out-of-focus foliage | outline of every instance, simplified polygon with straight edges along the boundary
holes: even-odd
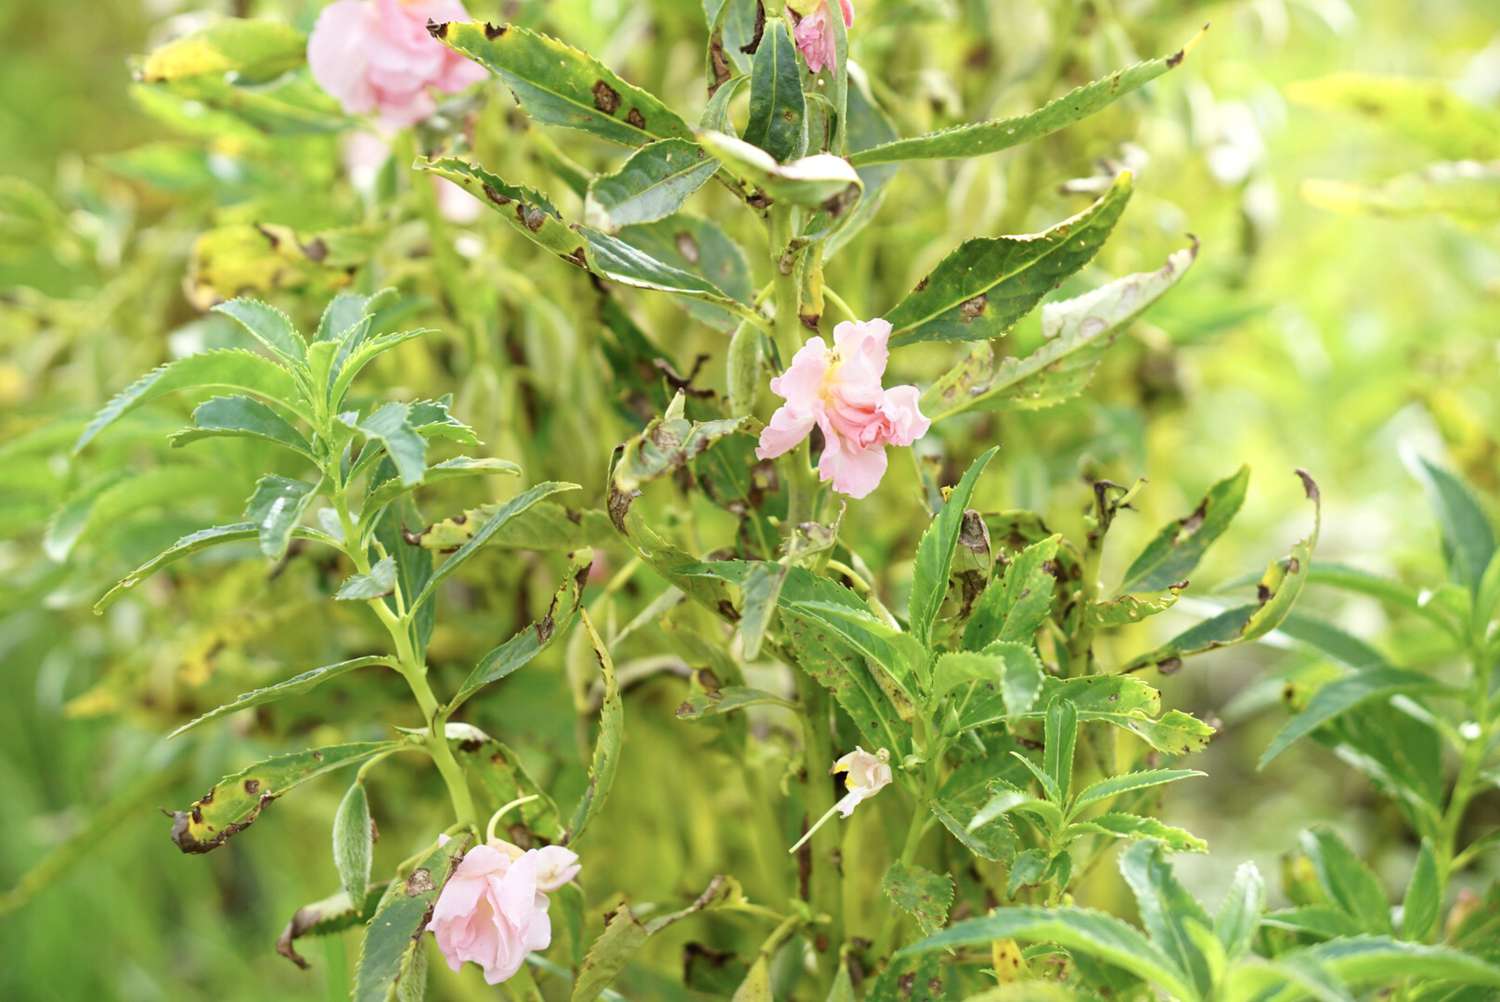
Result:
[[[389,149],[354,125],[297,67],[320,3],[264,0],[217,5],[133,2],[8,6],[0,81],[0,346],[0,646],[12,680],[1,718],[0,993],[9,998],[344,998],[359,963],[360,925],[399,866],[452,823],[438,776],[414,756],[393,756],[354,786],[313,778],[213,855],[183,859],[156,809],[185,807],[222,777],[289,751],[397,739],[388,724],[422,728],[362,601],[391,587],[306,540],[252,532],[238,549],[205,549],[93,614],[109,587],[194,530],[238,521],[261,476],[296,477],[307,462],[264,436],[223,438],[205,393],[134,408],[75,453],[92,416],[142,372],[205,351],[261,350],[248,332],[208,306],[244,294],[277,304],[315,346],[331,296],[397,289],[372,307],[374,332],[432,329],[372,360],[347,398],[395,461],[420,423],[368,424],[386,401],[448,401],[430,424],[431,464],[465,453],[514,461],[527,475],[428,476],[416,502],[392,485],[382,543],[418,562],[455,553],[530,483],[580,483],[502,526],[446,585],[439,619],[412,621],[435,682],[474,729],[453,742],[485,811],[539,789],[521,824],[553,842],[584,820],[582,896],[566,898],[550,961],[632,998],[727,997],[743,984],[788,998],[809,915],[778,925],[742,901],[782,908],[802,891],[788,847],[831,786],[805,780],[791,678],[775,666],[850,594],[716,556],[774,558],[786,510],[739,417],[762,405],[767,343],[733,334],[770,276],[753,190],[814,208],[847,191],[820,280],[860,313],[898,326],[892,381],[919,384],[934,430],[868,500],[833,508],[792,545],[809,560],[837,560],[908,623],[887,648],[950,644],[905,696],[937,706],[998,671],[1003,691],[948,718],[955,740],[1045,746],[999,788],[953,782],[932,804],[943,830],[897,869],[914,797],[894,787],[813,845],[842,849],[844,935],[885,945],[959,943],[958,964],[915,949],[862,992],[902,978],[1060,971],[1126,993],[1143,981],[1179,997],[1248,997],[1272,983],[1331,998],[1327,976],[1437,998],[1445,976],[1484,982],[1495,954],[1497,778],[1492,750],[1500,458],[1500,20],[1488,2],[864,0],[846,46],[855,68],[800,113],[845,129],[857,171],[791,176],[724,134],[798,146],[759,105],[741,3],[721,27],[733,80],[711,101],[702,81],[717,66],[697,0],[468,3],[474,18],[519,25],[503,39],[453,38],[476,51],[553,34],[601,61],[616,102],[642,88],[643,138],[622,105],[603,138],[547,125],[567,113],[504,72]],[[972,269],[1016,250],[1003,236],[1046,231],[1037,243],[1077,263],[1016,280],[1015,316],[977,307]],[[943,494],[993,444],[1000,449],[951,512],[982,512],[987,549],[923,542]],[[161,735],[267,685],[367,654],[372,663],[330,673],[168,741]],[[1129,671],[1100,705],[1031,670],[1041,654],[1051,667]],[[362,799],[379,824],[370,874],[334,823]],[[473,970],[454,976],[434,957],[432,998],[493,998]],[[617,531],[609,492],[645,490],[627,515],[692,556]],[[232,14],[278,25],[211,45],[177,42]],[[558,612],[558,640],[503,682],[520,641]],[[1087,118],[1052,100],[1094,80],[1111,100]],[[734,629],[691,601],[713,589],[740,602]],[[587,953],[612,910],[631,951]],[[833,753],[869,738],[848,697]],[[989,119],[1000,125],[902,148],[893,141]],[[1068,610],[1068,569],[1109,588]],[[1322,492],[1314,555],[1310,494],[1290,470],[1311,470]],[[298,908],[366,882],[364,900]],[[697,142],[723,170],[676,164]],[[282,930],[310,973],[273,955]],[[548,997],[567,997],[561,974],[536,969]],[[1058,598],[1028,609],[1022,581]],[[588,582],[568,553],[596,550]],[[1358,955],[1323,941],[1364,936]],[[601,677],[593,629],[614,671]]]

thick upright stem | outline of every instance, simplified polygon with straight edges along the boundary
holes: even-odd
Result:
[[[800,297],[795,267],[788,254],[792,233],[790,206],[775,205],[770,210],[770,238],[773,275],[773,299],[775,310],[774,339],[782,366],[789,366],[803,340],[799,315]],[[788,513],[786,530],[789,534],[795,526],[812,518],[816,487],[810,464],[810,446],[805,442],[782,457],[779,467],[788,489]]]
[[[803,671],[796,672],[799,697],[805,712],[804,739],[805,807],[809,820],[820,817],[833,808],[834,798],[829,773],[833,760],[830,731],[830,704],[827,692]],[[831,983],[836,971],[839,947],[843,940],[842,880],[839,843],[841,829],[835,825],[826,825],[814,835],[805,849],[811,856],[811,870],[808,888],[810,902],[815,910],[829,915],[826,945],[820,943],[819,966],[824,982]]]

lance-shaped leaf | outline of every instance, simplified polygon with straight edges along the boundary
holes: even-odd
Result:
[[[1181,593],[1181,588],[1169,588],[1161,591],[1124,594],[1108,601],[1091,604],[1085,611],[1086,620],[1096,629],[1109,629],[1140,622],[1167,610],[1175,605]]]
[[[1322,686],[1308,702],[1305,708],[1288,722],[1275,736],[1259,760],[1258,768],[1262,768],[1292,744],[1348,711],[1373,700],[1384,700],[1399,695],[1414,695],[1449,691],[1456,695],[1458,690],[1450,690],[1436,679],[1416,671],[1386,666],[1351,672]]]
[[[550,796],[528,773],[518,755],[506,745],[472,725],[451,723],[447,724],[447,737],[455,746],[456,757],[476,787],[486,815],[527,796],[535,798],[514,809],[515,814],[507,815],[505,833],[511,843],[528,847],[535,843],[557,843],[563,841],[566,834],[558,808]]]
[[[334,598],[343,601],[365,601],[382,597],[394,593],[398,572],[396,560],[392,557],[385,557],[372,566],[369,573],[352,575],[342,583]]]
[[[742,686],[724,686],[711,692],[697,693],[688,697],[675,711],[675,717],[684,720],[698,720],[762,705],[777,706],[785,709],[798,710],[798,704],[774,693]]]
[[[462,478],[500,474],[516,476],[522,471],[518,465],[510,461],[492,458],[457,457],[436,464],[426,469],[422,482],[424,486]],[[372,481],[364,506],[365,513],[373,513],[413,490],[416,485],[407,485],[397,476],[377,482]]]
[[[1321,502],[1317,485],[1305,471],[1298,470],[1306,495],[1314,504],[1314,524],[1310,534],[1295,544],[1287,558],[1272,561],[1257,585],[1257,603],[1230,609],[1185,631],[1162,646],[1131,661],[1123,670],[1129,672],[1152,666],[1175,670],[1184,658],[1234,644],[1256,639],[1277,628],[1287,616],[1308,577],[1321,523]]]
[[[362,420],[355,414],[340,415],[344,423],[381,445],[398,472],[402,483],[410,487],[421,482],[426,470],[426,441],[411,425],[409,420],[412,410],[411,405],[399,402],[387,402]]]
[[[1307,179],[1299,187],[1303,199],[1317,207],[1335,212],[1397,218],[1442,214],[1460,222],[1481,225],[1500,221],[1500,164],[1461,161],[1431,165],[1419,171],[1399,175],[1375,184],[1326,179]]]
[[[1462,98],[1440,81],[1351,73],[1337,73],[1326,77],[1290,83],[1285,89],[1286,97],[1301,105],[1361,116],[1397,137],[1424,145],[1441,157],[1456,160],[1486,161],[1500,156],[1500,112]]]
[[[1312,864],[1319,883],[1330,901],[1358,922],[1363,932],[1390,933],[1392,929],[1390,908],[1383,885],[1372,869],[1331,829],[1320,826],[1301,833],[1300,846]]]
[[[688,125],[656,97],[628,83],[591,56],[556,39],[516,25],[449,23],[429,26],[429,31],[447,46],[482,65],[504,80],[530,117],[542,123],[583,130],[606,140],[637,147],[658,138],[691,138]]]
[[[1424,458],[1412,456],[1408,462],[1410,469],[1423,485],[1441,527],[1444,552],[1449,564],[1451,578],[1477,594],[1480,583],[1496,552],[1495,534],[1488,517],[1471,490],[1458,476]]]
[[[976,347],[970,356],[944,374],[923,395],[923,409],[937,420],[973,409],[1043,409],[1075,397],[1087,387],[1105,353],[1136,318],[1175,285],[1196,258],[1197,244],[1174,253],[1160,270],[1126,276],[1076,298],[1044,304],[1040,315],[1044,343],[1026,356],[997,359],[989,346]]]
[[[332,849],[335,866],[346,894],[350,900],[363,900],[368,888],[373,856],[373,824],[364,783],[357,779],[350,787],[335,814],[332,830]]]
[[[1158,841],[1174,852],[1206,852],[1208,847],[1206,842],[1183,829],[1168,825],[1155,818],[1146,817],[1125,812],[1111,812],[1089,819],[1068,824],[1064,836],[1070,839],[1088,835],[1098,835],[1110,838],[1127,840],[1150,839]]]
[[[706,281],[741,306],[729,307],[715,304],[711,298],[696,295],[678,296],[677,301],[685,310],[703,323],[725,332],[733,331],[743,320],[753,296],[751,271],[743,250],[716,223],[683,212],[665,219],[627,227],[620,232],[619,238],[634,249],[665,265]]]
[[[962,525],[964,511],[968,505],[979,477],[999,449],[993,446],[973,462],[924,533],[918,545],[913,576],[909,616],[912,634],[923,646],[930,647],[932,630],[947,590],[954,551]]]
[[[236,298],[216,305],[212,311],[229,316],[254,337],[273,352],[291,362],[297,363],[305,360],[307,347],[291,320],[284,312],[266,303],[254,299]]]
[[[48,523],[42,546],[50,560],[64,562],[78,543],[98,530],[109,531],[122,521],[148,508],[177,505],[183,497],[210,497],[224,486],[223,469],[211,466],[171,465],[144,469],[118,470],[80,488],[54,514]],[[63,429],[63,437],[68,437],[70,429]]]
[[[608,796],[616,774],[623,740],[624,711],[612,658],[607,647],[594,628],[585,612],[580,612],[581,618],[602,673],[604,693],[600,711],[599,728],[589,772],[588,784],[570,820],[565,841],[571,843],[579,837],[602,807]]]
[[[329,409],[337,409],[355,378],[364,367],[380,355],[418,337],[435,332],[433,328],[422,328],[392,333],[369,338],[362,336],[369,328],[362,325],[357,331],[342,343],[331,367],[332,384],[329,394]]]
[[[1410,880],[1403,900],[1401,914],[1401,934],[1404,939],[1420,941],[1428,937],[1437,925],[1443,900],[1443,883],[1438,874],[1436,859],[1430,839],[1423,838]]]
[[[272,474],[261,478],[245,509],[244,517],[257,526],[261,552],[272,560],[279,560],[285,555],[292,533],[318,490],[317,485]]]
[[[394,668],[396,663],[390,658],[383,656],[364,656],[312,669],[278,683],[249,691],[179,727],[167,736],[169,740],[201,725],[242,710],[275,702],[289,697],[301,695],[312,691],[326,682],[353,671],[378,665]]]
[[[627,903],[618,909],[607,920],[604,932],[591,946],[575,980],[570,1002],[592,1002],[602,994],[651,936],[686,918],[702,912],[743,906],[746,902],[740,884],[732,877],[718,875],[712,879],[702,894],[685,908],[643,921],[636,916]]]
[[[464,833],[433,848],[415,864],[409,873],[391,882],[367,927],[361,948],[352,995],[353,1002],[386,1002],[412,970],[412,954],[424,948],[423,933],[428,917],[440,893],[470,845],[471,835]]]
[[[1040,661],[1030,646],[1008,641],[997,641],[981,652],[952,652],[942,655],[935,664],[931,685],[932,699],[936,700],[964,685],[964,692],[954,700],[965,707],[974,701],[991,699],[998,692],[1006,716],[1017,716],[1030,712],[1040,690],[1045,671]]]
[[[668,139],[652,143],[637,150],[616,172],[596,176],[590,181],[584,207],[585,223],[612,235],[625,226],[654,222],[673,215],[690,196],[710,180],[719,169],[719,164],[694,143],[684,139]]]
[[[888,869],[882,883],[882,890],[895,904],[914,918],[924,934],[931,934],[944,926],[954,899],[954,883],[949,876],[932,872],[917,866],[897,862]]]
[[[1243,466],[1232,476],[1213,485],[1192,512],[1164,526],[1130,565],[1121,584],[1120,592],[1161,590],[1186,580],[1196,567],[1211,544],[1225,532],[1243,504],[1249,480],[1249,466]]]
[[[795,47],[785,22],[779,17],[768,23],[752,64],[749,118],[743,136],[744,140],[766,152],[778,163],[800,157],[807,147],[806,122],[806,103],[802,88],[802,76]]]
[[[387,881],[369,885],[363,900],[356,905],[341,891],[324,899],[299,908],[284,928],[275,945],[278,953],[306,971],[310,964],[295,950],[295,941],[300,938],[330,935],[366,924],[373,915],[388,886]]]
[[[1189,44],[1171,55],[1141,62],[1078,88],[1029,113],[1009,118],[959,126],[923,136],[898,140],[856,153],[852,158],[857,166],[906,160],[960,158],[989,154],[1038,139],[1092,115],[1179,65],[1201,33]]]
[[[742,604],[739,630],[742,641],[744,659],[751,660],[758,657],[764,637],[779,599],[789,569],[788,565],[774,562],[763,562],[754,566],[742,585]]]
[[[141,581],[168,565],[202,550],[219,545],[257,539],[260,534],[259,526],[248,521],[198,530],[179,539],[170,547],[144,563],[118,582],[95,603],[95,612],[101,612],[127,591],[137,586]],[[292,531],[293,538],[309,539],[332,544],[333,540],[324,533],[302,526],[295,526]]]
[[[571,510],[553,502],[542,502],[515,518],[494,535],[491,545],[532,550],[571,550],[583,547],[597,547],[619,539],[607,513],[598,509]],[[491,504],[468,510],[458,515],[431,524],[417,534],[418,545],[427,551],[454,552],[475,533],[501,505]]]
[[[110,400],[89,423],[73,447],[75,455],[104,429],[133,409],[172,393],[190,389],[234,390],[244,392],[278,404],[295,414],[299,413],[297,406],[287,402],[300,399],[300,392],[295,380],[289,372],[273,361],[249,351],[229,349],[206,352],[186,357],[163,365],[137,380]]]
[[[304,35],[281,21],[227,18],[154,49],[141,63],[139,77],[145,83],[159,83],[208,74],[221,76],[228,74],[250,79],[268,79],[304,64],[307,41]]]
[[[640,434],[624,444],[622,454],[616,463],[613,478],[614,489],[624,493],[638,492],[644,484],[671,474],[704,452],[718,440],[746,429],[749,425],[749,418],[721,419],[695,423],[685,417],[685,397],[679,391],[662,417],[653,419]]]
[[[400,742],[381,741],[351,743],[277,756],[225,777],[187,810],[174,813],[171,838],[184,853],[204,853],[212,850],[252,824],[271,802],[300,785],[325,773],[364,761],[400,746]]]
[[[1201,996],[1208,996],[1212,989],[1214,976],[1209,961],[1196,943],[1197,936],[1212,929],[1213,923],[1198,901],[1179,883],[1158,842],[1142,841],[1131,845],[1120,857],[1120,869],[1136,900],[1141,920],[1154,942],[1172,958],[1177,969],[1187,973]]]
[[[199,439],[218,437],[250,437],[274,443],[316,462],[314,451],[302,434],[264,403],[246,396],[214,397],[197,407],[192,414],[193,425],[174,434],[170,440],[173,447],[181,447]]]
[[[1125,793],[1175,782],[1183,779],[1207,775],[1197,770],[1152,769],[1133,772],[1107,778],[1094,783],[1080,792],[1072,803],[1072,810],[1077,811],[1105,800],[1111,799]]]
[[[749,311],[727,292],[703,275],[687,270],[655,256],[641,246],[622,237],[616,237],[581,226],[579,230],[585,241],[584,252],[587,269],[601,277],[633,287],[665,292],[722,306],[734,311]]]
[[[1123,171],[1109,189],[1087,209],[1039,234],[969,239],[943,259],[912,293],[885,315],[892,327],[892,347],[920,342],[985,340],[1002,336],[1064,278],[1079,270],[1094,257],[1122,214],[1133,191],[1132,175]]]
[[[539,502],[552,495],[564,491],[580,489],[578,485],[564,482],[543,482],[518,495],[505,503],[451,556],[432,572],[414,601],[409,605],[412,610],[418,609],[431,599],[442,580],[449,576],[482,547],[506,524]]]
[[[1055,585],[1055,559],[1062,537],[1055,535],[1029,546],[1013,559],[1002,575],[992,579],[975,602],[963,634],[963,645],[966,650],[982,650],[996,641],[1011,641],[1029,644],[1050,613]]]
[[[486,654],[468,675],[446,709],[449,715],[480,689],[506,677],[528,664],[551,644],[555,637],[567,635],[576,620],[593,558],[593,550],[585,548],[569,555],[569,569],[553,596],[546,612],[543,616]]]
[[[910,955],[961,946],[987,946],[995,940],[1010,939],[1035,943],[1054,943],[1074,953],[1081,953],[1121,968],[1164,990],[1169,996],[1190,1002],[1201,998],[1182,970],[1167,956],[1136,929],[1108,914],[1071,907],[1023,907],[1000,909],[985,917],[961,922],[900,951],[900,955]]]
[[[477,164],[455,156],[416,161],[417,169],[428,171],[455,183],[499,213],[526,237],[545,249],[576,264],[582,261],[584,241],[568,224],[546,196],[530,188],[510,184]]]
[[[1500,988],[1500,967],[1472,954],[1449,947],[1399,941],[1382,936],[1361,936],[1321,943],[1281,957],[1308,958],[1341,980],[1353,984],[1398,984],[1411,979],[1422,985],[1442,983],[1464,984]],[[1479,995],[1458,997],[1484,998]]]
[[[1265,884],[1258,869],[1253,863],[1247,862],[1240,865],[1214,919],[1215,932],[1224,948],[1228,960],[1232,962],[1249,951],[1265,904]]]
[[[752,144],[719,132],[704,131],[697,134],[698,143],[722,163],[731,174],[761,191],[772,200],[810,208],[824,208],[841,213],[853,207],[863,188],[863,180],[847,160],[831,154],[818,154],[784,164],[779,163],[769,154]]]
[[[956,840],[975,856],[992,861],[1009,861],[1015,856],[1020,845],[1016,834],[1004,812],[987,811],[994,799],[994,764],[976,762],[957,769],[927,803],[931,812]]]

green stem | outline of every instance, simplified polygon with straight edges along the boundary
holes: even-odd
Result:
[[[805,808],[809,818],[820,817],[832,809],[834,801],[832,785],[828,778],[833,759],[830,730],[830,706],[828,693],[806,673],[798,670],[796,676],[799,696],[806,718],[804,733]],[[826,826],[814,835],[805,851],[811,853],[810,903],[816,911],[829,915],[828,938],[829,946],[819,952],[818,961],[824,987],[830,984],[835,975],[843,931],[842,885],[839,863],[840,829],[836,826]]]
[[[1458,838],[1464,817],[1476,791],[1476,786],[1492,740],[1494,723],[1490,694],[1492,667],[1482,642],[1477,640],[1472,646],[1473,679],[1473,705],[1478,707],[1478,731],[1464,747],[1457,776],[1441,821],[1436,849],[1440,889],[1445,889],[1460,851]]]
[[[776,204],[770,211],[770,246],[773,275],[773,299],[775,310],[774,339],[782,367],[790,365],[803,340],[799,314],[800,296],[794,263],[787,258],[787,251],[792,235],[791,208]],[[810,464],[810,446],[805,442],[780,458],[779,466],[788,489],[788,508],[786,530],[789,536],[795,526],[812,519],[817,487]]]

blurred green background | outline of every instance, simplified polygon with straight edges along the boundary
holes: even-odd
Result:
[[[1374,182],[1468,152],[1440,149],[1394,124],[1298,103],[1294,84],[1344,71],[1426,78],[1500,114],[1500,8],[1486,0],[1261,0],[1204,4],[1159,0],[863,0],[850,48],[903,133],[1022,110],[1134,60],[1171,51],[1213,23],[1181,68],[1091,120],[1021,151],[912,169],[891,185],[883,214],[829,270],[829,281],[863,314],[887,308],[960,238],[1040,228],[1074,211],[1102,161],[1135,169],[1139,193],[1088,279],[1154,268],[1192,232],[1203,244],[1197,267],[1113,353],[1083,399],[1036,414],[954,422],[932,446],[951,468],[998,439],[989,505],[1034,508],[1071,530],[1086,498],[1083,471],[1151,485],[1112,539],[1104,576],[1113,581],[1150,532],[1244,462],[1254,470],[1244,514],[1195,578],[1195,595],[1262,566],[1305,532],[1308,513],[1292,469],[1306,467],[1324,489],[1323,557],[1430,583],[1442,580],[1436,527],[1401,458],[1404,448],[1443,458],[1493,498],[1500,490],[1500,248],[1494,211],[1398,217],[1331,211],[1303,197],[1309,179]],[[369,641],[368,623],[315,601],[329,567],[295,565],[269,582],[262,567],[221,562],[202,575],[213,587],[154,593],[94,618],[87,605],[115,571],[181,531],[235,510],[258,456],[227,453],[196,469],[192,499],[163,496],[152,516],[59,560],[40,543],[53,511],[108,464],[97,454],[70,464],[66,449],[88,413],[137,374],[191,344],[220,343],[182,292],[189,245],[211,216],[321,225],[357,202],[315,198],[317,177],[342,173],[332,140],[302,142],[296,186],[266,180],[246,209],[225,189],[123,169],[113,156],[172,135],[131,97],[129,60],[213,13],[283,17],[306,29],[319,3],[16,2],[0,7],[0,173],[11,176],[0,231],[0,649],[8,680],[0,711],[0,890],[36,876],[49,848],[90,825],[87,850],[46,863],[57,879],[0,916],[0,998],[29,1000],[343,998],[353,935],[306,946],[314,970],[299,972],[271,947],[293,910],[337,885],[325,844],[341,785],[331,779],[280,803],[246,836],[208,857],[182,857],[155,807],[181,805],[255,749],[377,733],[400,689],[318,700],[277,719],[273,734],[216,729],[168,748],[159,736],[225,691]],[[619,410],[587,285],[486,217],[469,224],[500,294],[479,330],[488,352],[458,338],[383,378],[457,396],[494,456],[523,459],[529,479],[577,479],[596,505],[611,447],[640,427]],[[1169,702],[1224,724],[1201,763],[1213,779],[1173,789],[1163,815],[1209,840],[1211,855],[1180,860],[1185,879],[1212,898],[1246,857],[1270,872],[1300,826],[1330,820],[1399,884],[1410,853],[1394,811],[1323,749],[1304,747],[1257,774],[1253,763],[1278,725],[1282,673],[1306,666],[1307,655],[1268,644],[1212,655],[1165,684]],[[684,684],[668,672],[627,693],[627,747],[614,795],[585,855],[584,883],[593,924],[616,893],[641,901],[689,898],[716,872],[735,872],[768,895],[783,881],[779,847],[752,844],[733,822],[777,794],[774,774],[726,755],[711,734],[673,719]],[[698,0],[470,2],[475,18],[531,17],[695,117],[702,104],[703,23]],[[535,667],[474,708],[478,722],[534,755],[560,800],[583,781],[561,657]],[[549,558],[495,553],[433,645],[448,680],[545,601],[558,564]],[[441,799],[433,776],[392,766],[375,781],[376,812],[399,814],[377,851],[389,867],[430,831]],[[656,299],[623,299],[683,373],[708,353],[707,382],[721,384],[724,338]],[[896,462],[886,487],[849,516],[868,559],[911,553],[909,486]],[[727,919],[720,928],[671,931],[620,988],[631,998],[674,998],[683,940],[745,936]],[[1386,622],[1378,606],[1308,592],[1332,619],[1409,661],[1423,658],[1425,638]],[[111,441],[109,455],[134,469],[155,468],[170,418],[146,415]],[[928,382],[957,356],[933,345],[897,358],[898,378]],[[477,978],[434,971],[435,998],[494,998]],[[506,97],[484,110],[494,148],[521,137]],[[591,168],[618,161],[618,152],[553,132],[569,154]],[[645,584],[610,609],[624,623],[651,595]],[[387,280],[421,283],[411,262],[386,264]],[[1476,808],[1475,826],[1500,822],[1493,793]],[[1152,623],[1156,633],[1191,622],[1191,610]],[[446,515],[487,498],[457,494]],[[1012,337],[1036,340],[1034,317]]]

